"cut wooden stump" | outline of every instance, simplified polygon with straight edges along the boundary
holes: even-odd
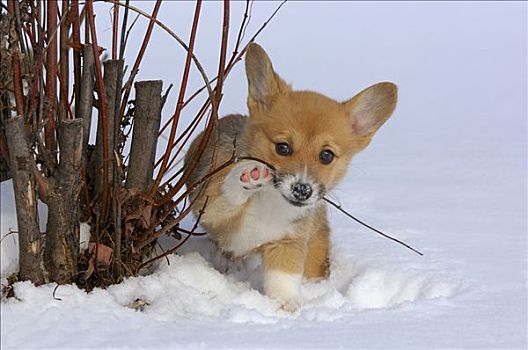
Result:
[[[62,121],[59,127],[59,137],[60,157],[57,169],[53,176],[47,179],[47,185],[42,194],[42,199],[48,206],[48,217],[46,233],[46,242],[44,252],[44,261],[52,280],[61,283],[69,283],[77,274],[79,251],[79,220],[78,213],[80,192],[82,183],[81,176],[83,136],[83,119],[74,119]]]
[[[10,152],[11,171],[13,176],[14,193],[17,216],[19,245],[19,278],[22,280],[31,280],[36,286],[45,282],[45,275],[42,269],[41,248],[41,233],[39,227],[39,219],[37,207],[36,182],[34,172],[34,161],[26,135],[23,116],[17,116],[6,121],[6,134],[7,142]]]
[[[127,174],[126,187],[130,189],[135,188],[143,192],[149,191],[153,183],[153,175],[157,143],[161,119],[162,101],[162,80],[156,80],[154,81],[143,81],[135,83],[136,93],[134,122],[129,165]]]

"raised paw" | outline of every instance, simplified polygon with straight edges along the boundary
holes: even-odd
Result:
[[[266,165],[256,161],[245,161],[236,165],[229,173],[226,177],[221,188],[224,196],[232,205],[240,205],[244,203],[256,192],[265,185],[271,182],[273,177],[270,169]]]
[[[239,177],[240,182],[243,188],[247,190],[254,190],[260,188],[271,181],[272,177],[270,169],[264,164],[255,161],[251,161],[244,164],[244,166],[240,168],[241,173]]]

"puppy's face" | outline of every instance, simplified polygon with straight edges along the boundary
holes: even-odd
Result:
[[[380,83],[367,88],[351,99],[343,103],[338,102],[315,92],[303,91],[294,91],[274,72],[268,57],[260,46],[253,44],[248,49],[246,57],[246,68],[249,85],[248,103],[250,114],[248,129],[250,137],[250,154],[271,164],[276,167],[275,186],[285,199],[294,206],[309,206],[314,204],[345,175],[349,163],[353,156],[367,146],[375,132],[390,116],[396,105],[397,87],[391,83]]]

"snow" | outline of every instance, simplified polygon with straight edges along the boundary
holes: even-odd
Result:
[[[153,274],[129,279],[119,285],[86,293],[72,285],[59,286],[53,299],[54,283],[36,288],[27,282],[14,284],[17,298],[1,302],[1,349],[26,348],[448,348],[527,348],[527,95],[527,3],[355,3],[291,3],[287,4],[258,40],[267,49],[277,71],[297,88],[313,88],[341,100],[379,80],[395,80],[401,88],[398,109],[367,149],[353,161],[347,177],[331,196],[357,217],[409,243],[426,255],[422,257],[353,223],[336,210],[329,210],[332,230],[331,275],[327,280],[302,285],[303,307],[294,315],[280,309],[278,304],[261,293],[254,259],[245,264],[229,264],[217,255],[207,241],[197,239],[186,245],[180,256],[171,256],[169,266],[163,260]],[[246,86],[241,65],[229,79],[222,107],[224,113],[244,110]],[[1,186],[1,236],[16,226],[11,184],[5,181]],[[16,269],[16,233],[2,239],[1,273],[4,278]],[[171,56],[164,55],[158,66],[146,65],[142,78],[159,78],[160,69]],[[259,12],[263,19],[275,4],[255,3],[253,21],[261,23]],[[176,6],[164,3],[168,12],[162,14],[178,27]],[[207,23],[221,4],[207,3],[203,21]],[[147,302],[142,312],[125,307],[139,298]],[[208,48],[198,45],[199,58],[215,54],[217,47]],[[167,47],[161,34],[156,41],[157,49]],[[316,48],[313,43],[321,43],[331,39],[330,47]],[[156,49],[144,58],[156,63]],[[208,70],[214,72],[215,63],[212,58]],[[167,80],[178,81],[178,77],[167,74]],[[220,22],[211,20],[211,28]]]
[[[163,264],[157,272],[147,276],[127,279],[124,283],[103,290],[99,289],[87,294],[73,286],[62,286],[57,289],[56,297],[63,300],[53,300],[54,284],[36,288],[28,282],[16,283],[15,290],[18,300],[9,300],[2,305],[3,313],[17,315],[18,323],[6,322],[2,324],[2,334],[11,335],[5,345],[15,347],[19,345],[30,347],[38,346],[53,348],[72,345],[63,339],[39,336],[40,329],[30,336],[16,331],[20,327],[32,324],[37,310],[39,323],[52,324],[58,329],[73,321],[80,325],[74,332],[90,329],[98,334],[99,327],[114,328],[125,322],[137,330],[146,327],[147,337],[140,333],[136,345],[149,346],[157,343],[148,333],[157,331],[147,326],[155,324],[166,329],[179,328],[190,321],[194,324],[203,323],[206,328],[220,321],[235,328],[237,323],[246,326],[266,325],[281,328],[286,324],[326,324],[360,315],[362,310],[385,308],[405,303],[431,299],[439,306],[446,302],[441,299],[452,296],[458,288],[455,284],[438,281],[433,277],[429,278],[423,270],[420,274],[406,274],[372,266],[349,268],[355,264],[345,257],[334,257],[332,276],[326,281],[304,285],[302,293],[307,303],[297,315],[281,310],[276,302],[251,288],[247,282],[238,281],[231,275],[222,274],[216,270],[198,253],[190,253],[183,256],[170,256],[170,266]],[[133,311],[124,307],[139,298],[148,303],[143,313]],[[91,339],[91,331],[81,343],[86,346],[97,347],[110,339]],[[176,336],[172,343],[166,343],[163,347],[172,347],[180,342]],[[115,339],[106,346],[118,346],[121,339]],[[386,286],[383,290],[379,288],[380,283]]]

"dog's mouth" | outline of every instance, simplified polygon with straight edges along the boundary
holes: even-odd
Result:
[[[289,198],[281,192],[282,197],[290,204],[296,207],[305,207],[310,205],[314,203],[308,203],[300,201],[294,200],[293,200]]]

